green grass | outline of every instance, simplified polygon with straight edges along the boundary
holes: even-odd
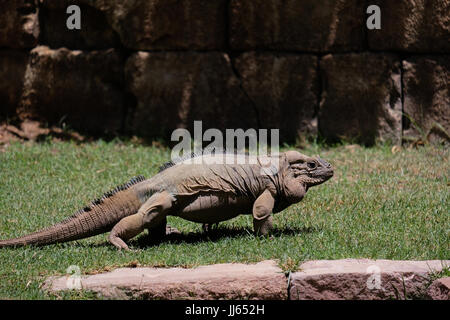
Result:
[[[254,262],[266,259],[276,259],[284,270],[294,270],[302,261],[314,259],[364,258],[395,259],[449,259],[450,201],[449,161],[450,151],[442,147],[428,146],[416,149],[402,149],[394,154],[389,146],[368,148],[346,145],[328,148],[318,145],[311,145],[301,152],[312,155],[319,154],[335,166],[335,176],[325,184],[310,189],[304,200],[274,217],[275,233],[269,237],[256,237],[252,235],[252,224],[250,216],[242,216],[220,224],[219,229],[206,236],[201,233],[201,225],[171,217],[169,223],[183,232],[182,236],[168,241],[146,245],[143,236],[131,242],[132,252],[119,252],[107,242],[107,234],[83,240],[39,248],[0,249],[0,298],[27,299],[39,299],[56,298],[41,291],[39,287],[47,276],[65,274],[69,265],[78,265],[83,273],[91,273],[126,265],[167,266],[181,266],[190,267],[205,264],[232,262]],[[136,175],[152,176],[169,157],[169,149],[135,145],[127,143],[101,141],[78,145],[69,142],[30,144],[13,144],[0,154],[0,239],[16,237],[50,225],[71,214],[108,190]],[[71,293],[55,297],[80,299],[91,298],[89,294]]]

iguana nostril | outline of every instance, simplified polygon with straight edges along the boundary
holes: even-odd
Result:
[[[331,164],[324,160],[319,157],[317,158],[319,162],[322,166],[327,168],[331,168]]]

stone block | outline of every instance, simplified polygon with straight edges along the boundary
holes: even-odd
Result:
[[[308,0],[258,0],[254,1],[238,0],[231,0],[230,7],[230,43],[232,48],[238,50],[266,49],[277,50],[295,50],[313,52],[362,50],[364,41],[364,1],[358,0],[328,0],[324,1]]]
[[[410,137],[434,140],[442,138],[449,143],[450,125],[450,94],[449,90],[450,76],[450,60],[449,56],[413,56],[403,61],[403,79],[404,101],[404,111],[405,115],[403,133],[404,137]],[[445,138],[445,133],[438,127],[442,127],[447,133],[447,138]]]
[[[352,140],[369,145],[379,142],[389,141],[394,144],[401,144],[402,124],[401,81],[400,60],[393,56],[385,54],[357,53],[328,55],[321,59],[320,64],[322,76],[322,94],[319,115],[319,129],[322,136],[329,141],[346,140]]]
[[[170,140],[172,131],[177,128],[188,128],[193,136],[193,122],[201,119],[203,129],[216,128],[220,130],[242,128],[257,128],[257,120],[255,111],[249,100],[245,95],[240,86],[240,81],[234,73],[228,56],[224,53],[168,52],[151,53],[147,52],[138,52],[130,57],[126,64],[126,78],[128,90],[137,98],[137,106],[128,124],[129,130],[141,136],[148,137],[162,137]]]
[[[44,46],[38,46],[30,52],[30,61],[25,74],[24,89],[22,98],[18,112],[21,118],[41,120],[50,124],[67,124],[69,128],[92,134],[113,134],[121,129],[124,113],[123,109],[125,104],[123,74],[123,60],[114,49],[87,52],[81,51],[72,51],[64,48],[52,50]]]
[[[396,1],[386,0],[372,0],[369,4],[378,5],[381,11],[381,29],[367,30],[369,50],[392,51],[449,53],[450,49],[450,1],[446,0],[435,0],[431,1],[425,0],[400,0]]]
[[[286,277],[276,265],[274,261],[265,261],[255,264],[240,264],[236,263],[201,266],[193,269],[173,268],[122,268],[106,273],[86,276],[82,276],[80,283],[83,290],[90,290],[106,298],[133,299],[162,299],[166,300],[179,299],[196,299],[200,300],[223,299],[227,300],[236,299],[250,299],[255,300],[266,299],[275,300],[287,298],[287,286]],[[54,277],[47,280],[44,284],[44,289],[53,292],[68,290],[67,283],[68,277]]]
[[[380,300],[389,299],[424,298],[425,296],[430,273],[441,271],[444,266],[448,266],[450,261],[429,260],[425,261],[377,260],[363,259],[344,259],[340,260],[327,260],[309,261],[299,266],[300,271],[291,274],[290,289],[290,299],[295,300]]]
[[[269,129],[274,128],[280,130],[280,141],[293,143],[297,139],[301,140],[307,137],[315,137],[317,133],[317,124],[318,92],[317,57],[310,55],[261,53],[250,52],[243,54],[236,59],[235,66],[241,78],[243,88],[257,110],[260,127]]]

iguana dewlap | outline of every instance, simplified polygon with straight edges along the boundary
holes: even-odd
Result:
[[[279,212],[291,205],[302,200],[309,187],[321,184],[333,176],[333,169],[329,163],[319,158],[308,157],[294,150],[269,157],[262,157],[242,155],[222,155],[221,161],[214,162],[209,154],[173,162],[164,165],[158,174],[149,179],[140,176],[104,195],[69,218],[46,229],[17,238],[0,241],[0,247],[31,245],[44,245],[80,239],[110,231],[109,241],[120,249],[128,249],[126,242],[140,233],[147,228],[150,234],[164,235],[166,231],[166,217],[170,215],[196,222],[210,224],[230,219],[241,214],[252,214],[255,234],[267,234],[272,227],[272,214]]]

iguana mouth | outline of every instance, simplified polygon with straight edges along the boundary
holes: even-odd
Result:
[[[322,183],[330,179],[334,174],[334,172],[330,164],[330,167],[325,168],[321,169],[318,169],[310,173],[306,182],[311,186],[314,186]]]
[[[308,186],[314,186],[320,184],[324,182],[330,178],[332,177],[330,176],[325,179],[317,178],[311,178],[307,179],[306,184],[307,182]]]

